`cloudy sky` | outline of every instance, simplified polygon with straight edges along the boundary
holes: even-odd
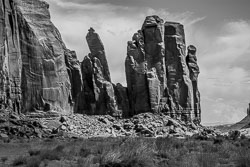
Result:
[[[93,27],[100,36],[104,44],[111,72],[112,81],[115,83],[119,82],[125,84],[125,73],[124,64],[126,53],[127,41],[131,39],[133,33],[140,29],[146,15],[158,15],[166,21],[172,21],[181,22],[185,26],[187,45],[194,44],[198,49],[197,57],[201,72],[199,79],[199,88],[201,93],[202,117],[203,124],[212,123],[232,123],[241,120],[246,114],[246,109],[250,100],[250,16],[249,12],[250,4],[250,0],[153,0],[54,0],[46,0],[50,5],[51,16],[53,22],[60,31],[64,41],[69,49],[75,50],[80,61],[89,53],[85,37],[88,31],[89,27]]]

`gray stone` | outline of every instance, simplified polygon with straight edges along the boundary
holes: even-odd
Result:
[[[126,75],[128,91],[129,106],[130,110],[128,115],[132,116],[136,114],[148,112],[159,113],[164,113],[174,118],[179,118],[186,121],[196,120],[200,121],[200,104],[199,93],[197,85],[197,80],[199,69],[196,62],[191,61],[195,55],[192,50],[194,48],[190,47],[189,48],[188,56],[186,60],[186,49],[184,27],[179,23],[169,22],[165,22],[157,16],[147,16],[143,24],[142,29],[135,33],[131,41],[128,42],[127,53],[127,57],[125,63]],[[195,77],[195,82],[192,83]]]

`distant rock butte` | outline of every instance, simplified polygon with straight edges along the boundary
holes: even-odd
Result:
[[[110,73],[103,43],[98,35],[93,28],[90,28],[86,38],[90,51],[83,61],[79,63],[75,52],[68,49],[62,40],[60,33],[50,20],[49,5],[45,2],[41,0],[0,0],[0,102],[0,109],[10,109],[17,113],[26,113],[42,111],[56,111],[63,114],[67,114],[78,113],[92,115],[105,115],[107,114],[119,117],[129,117],[141,113],[149,112],[156,113],[164,113],[174,118],[179,118],[183,120],[195,120],[200,122],[200,95],[198,89],[198,80],[199,68],[197,64],[196,51],[195,46],[189,46],[186,51],[184,28],[182,24],[171,22],[165,22],[157,16],[147,16],[143,24],[141,30],[134,34],[132,41],[128,41],[127,52],[127,57],[125,62],[126,70],[127,87],[124,87],[120,84],[115,85],[111,81]]]

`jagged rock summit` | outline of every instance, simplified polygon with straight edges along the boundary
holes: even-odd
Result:
[[[195,46],[190,45],[186,50],[184,27],[180,23],[170,22],[165,22],[157,16],[147,16],[143,24],[141,30],[134,34],[132,41],[128,41],[127,52],[127,56],[125,64],[126,68],[127,88],[119,84],[112,83],[109,69],[104,47],[100,37],[93,28],[90,28],[86,38],[90,51],[88,55],[84,57],[82,62],[79,61],[75,52],[68,49],[65,45],[58,30],[53,24],[50,19],[49,6],[45,1],[39,0],[0,0],[0,84],[0,104],[1,110],[10,110],[15,112],[28,114],[33,113],[49,112],[53,111],[58,113],[67,115],[77,113],[91,115],[109,115],[119,117],[131,117],[138,114],[149,112],[168,115],[173,118],[177,118],[186,121],[195,121],[200,122],[200,95],[198,89],[198,80],[199,68],[197,64],[196,50]]]
[[[197,85],[199,70],[197,63],[196,52],[196,48],[192,45],[188,47],[188,52],[186,56],[186,49],[184,27],[179,23],[169,22],[165,22],[157,16],[147,16],[141,30],[134,34],[132,41],[128,41],[128,49],[126,61],[126,76],[127,80],[130,109],[130,116],[144,112],[165,113],[175,118],[179,118],[185,120],[195,120],[200,122],[200,96]]]

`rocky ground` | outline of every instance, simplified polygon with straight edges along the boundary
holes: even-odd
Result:
[[[139,136],[148,137],[161,137],[172,136],[180,138],[184,138],[188,136],[193,136],[194,134],[198,134],[209,137],[218,135],[211,129],[192,123],[188,123],[178,120],[173,119],[168,116],[161,114],[143,113],[128,119],[120,119],[105,115],[101,115],[91,116],[78,114],[68,115],[60,115],[54,112],[41,112],[31,113],[27,115],[21,115],[9,114],[5,112],[0,112],[0,138],[10,139],[11,138],[48,138],[61,137],[80,138],[103,137],[109,137],[128,136],[135,137]]]

